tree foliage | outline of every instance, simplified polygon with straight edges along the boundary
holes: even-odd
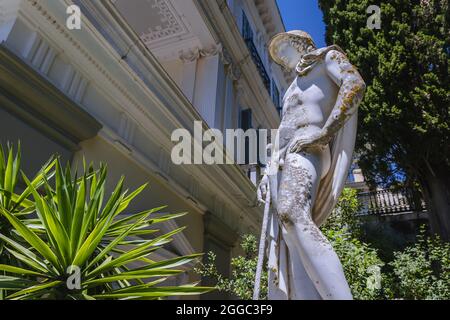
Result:
[[[351,62],[357,66],[367,85],[365,97],[359,109],[360,123],[358,130],[357,149],[359,156],[359,164],[369,182],[373,184],[419,183],[424,192],[433,192],[437,190],[442,194],[450,192],[449,184],[450,178],[450,108],[449,64],[450,52],[449,9],[448,0],[394,0],[390,1],[348,0],[318,0],[324,15],[327,42],[339,45],[345,50]],[[381,29],[371,29],[367,27],[367,20],[371,13],[365,12],[370,5],[378,5],[381,10]],[[429,190],[431,177],[440,182],[440,189]],[[426,195],[428,203],[435,200],[432,195]],[[448,211],[447,202],[447,209],[440,209],[435,203],[433,210]],[[446,229],[450,229],[448,222]]]
[[[344,188],[342,193],[337,204],[332,213],[328,218],[323,226],[321,227],[322,231],[327,230],[333,230],[337,231],[345,229],[357,238],[361,233],[361,221],[356,217],[356,213],[360,210],[361,206],[358,200],[357,195],[357,190],[349,188]]]
[[[352,0],[320,0],[320,5],[323,10],[327,29],[326,34],[328,43],[336,43],[344,48],[351,62],[357,66],[368,86],[364,100],[360,108],[361,124],[358,129],[358,148],[361,156],[360,163],[373,178],[392,178],[394,171],[400,169],[407,171],[413,166],[422,164],[425,160],[449,165],[450,153],[448,146],[450,135],[449,52],[450,54],[449,9],[447,0],[406,0],[384,1]],[[366,26],[368,15],[366,9],[377,2],[381,10],[381,29],[370,29]],[[391,166],[393,162],[398,166]]]

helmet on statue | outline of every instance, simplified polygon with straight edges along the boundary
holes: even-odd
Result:
[[[269,52],[271,57],[274,62],[284,67],[287,67],[286,62],[280,55],[279,52],[280,45],[284,42],[288,42],[299,52],[303,55],[317,48],[311,36],[307,32],[300,30],[293,30],[291,31],[277,34],[270,40],[269,45]]]

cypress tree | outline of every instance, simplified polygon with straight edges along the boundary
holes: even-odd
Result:
[[[359,157],[359,164],[369,182],[374,185],[391,186],[397,184],[418,186],[424,196],[430,216],[432,230],[438,233],[446,240],[450,240],[450,111],[449,65],[450,49],[449,10],[448,0],[392,0],[388,1],[366,0],[319,0],[319,5],[323,12],[326,26],[326,39],[328,43],[340,45],[346,52],[351,62],[357,66],[367,85],[366,95],[360,107],[360,117],[356,150]],[[366,11],[370,5],[377,5],[381,10],[381,29],[368,29],[367,22],[371,14]]]

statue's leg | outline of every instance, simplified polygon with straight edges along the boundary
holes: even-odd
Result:
[[[322,300],[322,298],[306,271],[304,267],[300,257],[298,253],[294,249],[294,252],[289,254],[289,282],[289,292],[291,300]],[[283,229],[283,237],[285,241],[288,248],[296,248],[296,244],[292,242],[290,238],[287,233],[285,228],[281,228]]]
[[[343,272],[342,266],[337,256],[329,242],[324,236],[311,218],[312,207],[316,196],[322,173],[322,168],[324,160],[321,151],[316,152],[290,153],[286,156],[279,188],[277,206],[277,211],[279,218],[286,230],[290,255],[297,254],[302,262],[307,274],[323,299],[353,299]]]

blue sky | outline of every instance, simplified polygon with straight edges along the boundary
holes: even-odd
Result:
[[[298,29],[308,32],[313,38],[318,47],[325,47],[325,26],[323,22],[321,9],[319,9],[317,0],[276,0],[278,4],[287,31]]]

